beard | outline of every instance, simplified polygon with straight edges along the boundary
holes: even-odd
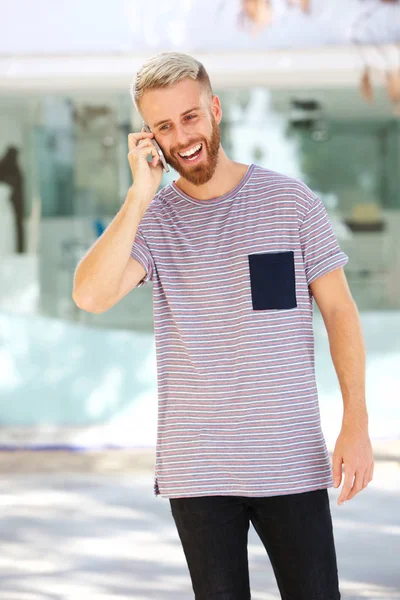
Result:
[[[174,157],[180,151],[186,150],[184,147],[177,150],[173,150],[172,153],[165,154],[165,158],[168,164],[181,175],[184,179],[193,184],[198,186],[207,183],[213,176],[217,166],[218,160],[218,155],[220,144],[220,128],[212,114],[212,132],[210,138],[197,139],[187,144],[186,149],[199,143],[203,143],[201,152],[204,154],[199,164],[189,165],[184,165],[179,158]]]

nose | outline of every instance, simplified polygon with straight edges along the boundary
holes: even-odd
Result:
[[[190,134],[190,132],[185,128],[181,125],[177,125],[175,128],[175,134],[174,147],[181,151],[187,149],[191,146],[192,141],[194,140],[194,136]]]

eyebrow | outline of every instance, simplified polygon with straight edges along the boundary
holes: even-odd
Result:
[[[193,111],[198,110],[201,108],[197,106],[187,110],[181,114],[181,117]],[[161,125],[170,121],[170,119],[166,119],[155,123],[153,127],[155,128]]]

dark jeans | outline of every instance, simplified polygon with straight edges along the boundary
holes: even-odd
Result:
[[[328,492],[327,488],[314,491],[269,497],[216,496],[169,498],[171,509],[186,559],[196,600],[247,600],[251,598],[250,590],[247,543],[250,520],[268,554],[282,599],[287,600],[339,600],[341,596],[339,589],[336,557]]]

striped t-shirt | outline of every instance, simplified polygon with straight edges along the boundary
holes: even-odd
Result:
[[[130,253],[147,271],[138,287],[152,280],[158,392],[158,419],[154,493],[166,498],[213,495],[270,496],[304,492],[333,486],[332,467],[321,426],[315,372],[313,326],[313,297],[308,286],[315,279],[348,263],[348,257],[340,248],[323,203],[303,182],[251,163],[239,184],[226,195],[206,200],[199,200],[185,194],[172,181],[156,194],[142,218]]]

